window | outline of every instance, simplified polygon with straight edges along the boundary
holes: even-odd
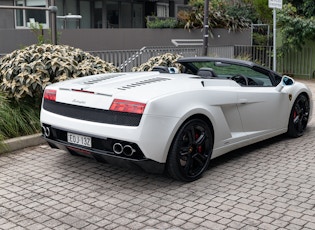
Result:
[[[16,28],[23,28],[27,27],[30,28],[32,24],[35,26],[38,24],[42,24],[44,28],[48,28],[48,11],[40,10],[15,10],[15,22]],[[47,0],[16,0],[15,3],[16,6],[41,7],[47,7]]]
[[[157,3],[157,17],[169,17],[169,5],[166,3]]]
[[[107,2],[107,21],[108,23],[107,28],[119,28],[119,19],[120,15],[119,14],[119,4],[118,2],[110,1],[111,2]]]
[[[193,65],[198,69],[202,67],[207,67],[213,69],[213,71],[217,74],[219,78],[230,79],[243,78],[241,79],[247,81],[246,85],[251,86],[268,87],[273,86],[271,78],[268,71],[263,71],[263,69],[259,68],[249,68],[251,67],[241,65],[217,61],[215,62],[194,62]]]

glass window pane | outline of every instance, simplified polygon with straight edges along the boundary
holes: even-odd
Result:
[[[39,7],[45,7],[46,5],[46,1],[44,0],[26,0],[26,6]]]
[[[168,4],[158,3],[157,4],[157,16],[160,17],[169,17],[169,6]]]
[[[102,22],[102,1],[97,1],[95,2],[94,13],[94,28],[101,28],[103,27]]]
[[[70,15],[68,14],[76,15],[78,14],[77,9],[77,0],[66,0],[65,3],[65,15]],[[70,29],[74,29],[78,27],[79,26],[78,21],[77,19],[68,19],[66,20],[65,21],[65,28]]]
[[[28,22],[32,21],[32,19],[36,20],[34,21],[42,24],[46,24],[46,13],[45,11],[37,10],[26,10],[26,22]]]
[[[122,3],[121,6],[121,13],[123,16],[121,19],[121,27],[124,28],[131,28],[132,24],[131,17],[131,3]]]
[[[91,15],[90,2],[88,1],[80,1],[80,14],[82,17],[82,19],[80,21],[80,28],[91,28]]]
[[[119,11],[118,2],[108,2],[107,5],[107,12],[108,28],[119,28]]]
[[[64,16],[64,14],[63,1],[55,1],[56,3],[57,9],[58,7],[57,16]],[[59,18],[57,18],[57,28],[59,29],[63,29],[64,27],[64,20]]]
[[[24,26],[24,21],[23,10],[16,10],[15,13],[16,21],[16,25],[17,27],[21,27]],[[18,6],[24,6],[24,2],[23,4],[24,1],[19,0],[21,1],[16,1],[15,5]]]
[[[26,20],[27,24],[29,22],[33,22],[33,21],[37,22],[41,24],[47,24],[46,15],[46,11],[42,10],[25,10]],[[44,0],[27,0],[26,2],[26,6],[37,7],[46,7],[46,1]]]
[[[144,20],[142,19],[144,19],[143,10],[143,4],[134,4],[133,7],[133,27],[136,28],[142,28],[144,24]]]

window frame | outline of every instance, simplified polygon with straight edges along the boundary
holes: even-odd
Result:
[[[157,17],[169,17],[170,13],[169,4],[167,3],[161,3],[157,2],[156,5],[157,9],[156,7],[156,11]],[[165,13],[166,15],[159,15],[158,12],[159,14],[159,9],[157,8],[162,7],[163,7],[163,12],[164,10],[163,14]]]
[[[26,21],[26,15],[27,17],[26,11],[28,10],[24,9],[15,9],[14,12],[14,21],[15,29],[33,29],[29,26],[28,25],[29,21]],[[15,0],[14,2],[14,6],[19,6],[26,7],[29,5],[27,4],[29,0]],[[43,29],[48,29],[49,27],[49,13],[48,11],[44,11],[45,13],[46,23],[38,23],[42,25],[43,25]],[[18,25],[17,14],[18,14],[17,11],[22,11],[22,18],[23,24],[22,26]],[[42,0],[44,4],[45,5],[43,6],[48,8],[48,0]],[[22,5],[16,3],[21,2],[22,2]],[[40,7],[44,7],[42,6],[37,6]]]

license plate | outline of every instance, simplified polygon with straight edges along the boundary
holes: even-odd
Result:
[[[67,141],[70,143],[79,145],[87,147],[91,147],[92,146],[91,142],[91,137],[89,137],[81,135],[70,133],[68,131],[67,136]]]

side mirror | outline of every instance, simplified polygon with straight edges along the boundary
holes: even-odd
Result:
[[[281,83],[282,81],[285,86],[293,85],[294,83],[294,79],[292,79],[292,78],[285,75],[282,77],[282,80]]]
[[[284,75],[282,78],[280,83],[276,86],[276,89],[278,92],[282,92],[281,91],[285,86],[289,86],[294,84],[294,79],[288,76]]]
[[[174,73],[179,73],[179,72],[178,68],[174,67],[168,67],[169,74],[170,73],[176,74]]]
[[[161,73],[173,73],[171,74],[179,73],[179,70],[175,67],[158,66],[156,66],[154,67],[153,67],[152,71],[157,71]]]

